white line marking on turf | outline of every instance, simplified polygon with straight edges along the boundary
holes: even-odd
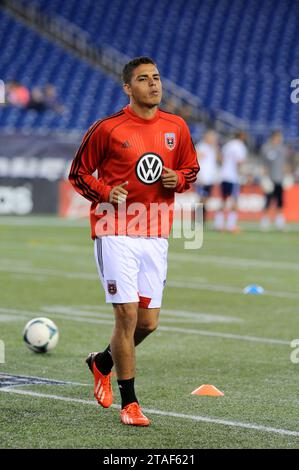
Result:
[[[176,252],[169,252],[168,257],[168,261],[178,261],[182,262],[214,265],[235,268],[233,267],[239,268],[243,267],[248,270],[250,268],[285,270],[292,270],[299,271],[299,263],[258,259],[220,256],[216,256],[199,254],[194,255]],[[19,251],[30,249],[51,252],[81,253],[84,251],[91,253],[92,249],[92,246],[82,245],[63,244],[55,245],[45,244],[40,241],[34,243],[27,242],[23,245],[11,242],[0,242],[0,248],[11,248]]]
[[[245,341],[266,344],[271,344],[290,345],[290,340],[286,340],[267,338],[258,337],[243,335],[239,335],[228,333],[184,328],[163,326],[161,325],[157,330],[163,331],[179,333],[193,334],[203,336]],[[56,319],[58,319],[81,322],[85,323],[100,324],[114,325],[114,320],[98,320],[94,318],[88,318],[74,315],[73,317],[52,313]],[[12,313],[18,315],[27,315],[32,318],[35,317],[44,316],[44,312],[30,312],[16,309],[12,309],[0,308],[0,313]]]
[[[197,278],[193,278],[188,281],[188,279],[180,280],[171,280],[167,281],[167,286],[177,288],[200,290],[205,290],[218,292],[225,293],[230,293],[239,294],[243,296],[245,295],[242,288],[224,285],[203,283],[201,282],[194,282]],[[292,299],[292,298],[299,299],[299,293],[287,292],[275,291],[265,290],[261,297],[267,296],[274,297]]]
[[[53,312],[52,315],[55,315],[55,318],[65,320],[82,322],[96,324],[103,324],[112,325],[114,324],[113,320],[99,320],[92,318],[80,317],[78,316],[70,317],[63,315],[58,314],[58,315]],[[14,309],[0,308],[0,313],[4,312],[8,313],[10,312],[17,315],[20,315],[20,318],[24,315],[31,318],[36,317],[41,317],[45,316],[45,312],[37,312]]]
[[[270,427],[262,425],[227,420],[194,415],[164,411],[148,408],[143,408],[143,412],[153,414],[160,416],[164,416],[187,420],[190,420],[205,423],[234,427],[259,431],[264,432],[290,436],[299,437],[299,432],[285,429]],[[0,391],[7,393],[13,393],[21,395],[34,396],[34,397],[50,399],[64,401],[68,403],[74,403],[90,405],[99,406],[97,402],[89,400],[70,398],[63,396],[35,392],[24,390],[6,388],[1,390]],[[121,408],[117,405],[112,405],[112,408],[119,410]]]
[[[196,263],[203,264],[201,263],[213,264],[218,266],[243,267],[247,269],[251,267],[255,267],[264,269],[299,270],[299,263],[295,263],[257,259],[240,258],[220,256],[202,255],[195,256],[182,253],[172,253],[170,252],[168,256],[170,260],[186,262],[191,263]]]
[[[26,319],[26,316],[24,315],[13,315],[11,314],[7,315],[0,313],[0,322],[7,322],[7,323],[11,322],[20,321],[20,319]]]
[[[161,314],[161,320],[165,322],[182,322],[186,323],[190,322],[209,323],[242,323],[245,321],[239,318],[217,314],[211,314],[202,312],[198,312],[164,309],[163,307]],[[97,318],[112,318],[113,313],[111,307],[107,306],[102,309],[100,305],[96,310],[104,310],[106,313],[102,313],[83,307],[85,306],[73,307],[58,305],[51,306],[45,306],[41,309],[47,313],[60,313],[68,315],[72,315],[87,316]],[[172,317],[170,318],[165,318],[165,316]]]
[[[0,266],[0,271],[14,273],[34,274],[65,278],[70,279],[77,279],[91,281],[99,280],[97,274],[78,272],[64,272],[59,270],[39,268],[11,267]],[[201,281],[195,282],[197,278],[192,278],[189,280],[185,278],[184,280],[168,280],[166,286],[184,289],[204,290],[228,293],[233,293],[241,295],[245,295],[242,288],[224,285],[203,283]],[[291,299],[299,299],[299,294],[292,292],[265,290],[262,296],[266,296]]]
[[[7,266],[7,267],[0,265],[0,271],[7,272],[15,273],[32,274],[59,277],[74,279],[89,280],[93,281],[98,280],[98,275],[90,273],[74,272],[65,272],[58,270],[53,269],[37,268],[28,268],[20,266],[16,267],[12,266],[12,267]]]
[[[219,338],[239,340],[252,342],[256,342],[266,344],[273,344],[290,345],[290,341],[287,341],[278,339],[264,338],[251,336],[231,334],[229,333],[219,333],[211,331],[182,328],[159,326],[158,329],[163,331],[174,332],[190,334],[197,334],[203,336],[219,337]]]

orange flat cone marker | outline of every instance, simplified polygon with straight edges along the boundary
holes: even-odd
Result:
[[[224,396],[224,393],[219,390],[213,385],[207,384],[203,384],[192,392],[191,394],[193,395],[210,396]]]

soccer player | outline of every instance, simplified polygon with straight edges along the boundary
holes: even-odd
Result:
[[[230,232],[238,232],[237,219],[238,219],[237,206],[238,198],[240,190],[239,177],[240,169],[247,157],[247,148],[245,144],[246,140],[246,134],[242,131],[237,131],[233,139],[229,140],[222,148],[221,186],[222,200],[222,207],[216,214],[214,224],[216,230],[221,230],[225,229]]]
[[[106,296],[106,302],[113,305],[115,322],[109,344],[101,353],[90,353],[87,362],[94,376],[94,394],[99,404],[106,408],[112,405],[111,368],[115,365],[118,385],[121,396],[121,422],[126,425],[148,426],[151,422],[142,412],[134,389],[135,371],[135,347],[157,328],[164,286],[166,281],[168,240],[173,216],[173,205],[175,192],[184,192],[194,183],[199,167],[194,146],[187,125],[181,117],[159,110],[162,94],[162,86],[159,72],[153,60],[147,57],[139,57],[128,62],[123,69],[123,89],[129,99],[129,104],[117,113],[95,123],[87,132],[71,166],[69,179],[77,191],[92,202],[90,211],[91,233],[94,243],[94,251],[99,274]],[[157,204],[162,205],[163,210],[157,212]],[[99,176],[93,175],[96,170]]]
[[[267,230],[270,226],[270,216],[271,202],[273,201],[275,205],[275,225],[277,229],[282,230],[285,226],[285,219],[283,213],[283,180],[285,172],[286,160],[286,148],[283,142],[283,136],[280,130],[275,130],[272,133],[268,141],[262,147],[262,154],[264,166],[264,172],[265,176],[262,179],[262,185],[265,196],[265,203],[264,212],[261,221],[261,230]]]
[[[197,155],[201,170],[198,176],[197,181],[195,186],[196,190],[199,195],[203,205],[203,219],[205,222],[206,216],[206,205],[211,195],[214,186],[216,182],[218,169],[217,166],[217,162],[219,159],[218,136],[216,132],[212,130],[208,130],[204,135],[203,138],[196,146]]]

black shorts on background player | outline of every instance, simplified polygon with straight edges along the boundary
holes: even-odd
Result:
[[[283,206],[283,189],[281,184],[274,183],[274,188],[272,192],[265,195],[266,199],[265,205],[265,209],[268,209],[270,205],[272,200],[275,200],[277,204],[277,207],[281,209]]]

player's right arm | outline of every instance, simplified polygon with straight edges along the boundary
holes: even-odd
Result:
[[[87,199],[92,202],[109,202],[110,194],[112,187],[106,184],[103,177],[96,178],[93,174],[96,170],[100,168],[102,162],[107,152],[106,146],[108,140],[106,135],[105,128],[99,120],[87,131],[78,150],[72,163],[69,175],[69,180],[76,191]]]

